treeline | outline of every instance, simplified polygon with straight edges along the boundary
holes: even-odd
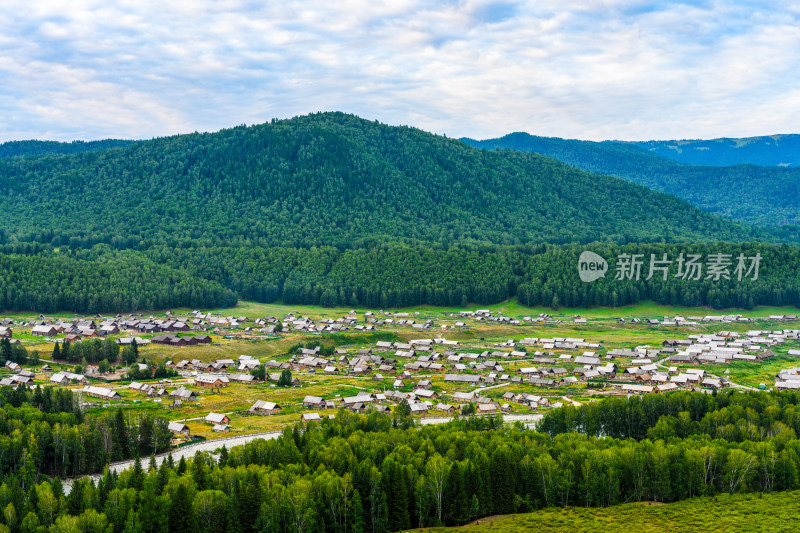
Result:
[[[102,242],[117,248],[147,249],[154,245],[181,246],[284,246],[302,248],[325,245],[347,248],[394,241],[446,244],[484,242],[499,244],[588,242],[607,239],[628,241],[693,240],[709,241],[753,239],[755,232],[710,215],[678,199],[616,178],[583,172],[552,159],[529,153],[480,151],[457,141],[407,127],[392,127],[339,113],[323,113],[248,127],[237,127],[213,133],[182,135],[137,143],[117,149],[89,151],[57,157],[0,158],[0,230],[0,238],[86,248]]]
[[[721,243],[713,245],[650,244],[573,246],[475,247],[441,247],[390,245],[368,249],[340,250],[333,248],[292,249],[279,248],[265,249],[217,248],[150,251],[153,262],[175,262],[186,267],[195,276],[213,280],[236,291],[244,299],[343,307],[360,305],[375,308],[407,307],[425,304],[441,306],[461,306],[496,303],[515,296],[526,306],[568,307],[620,306],[648,300],[670,305],[752,308],[757,305],[800,305],[800,279],[795,275],[800,267],[800,248],[786,245]],[[607,260],[609,270],[603,278],[588,284],[580,280],[578,260],[583,250],[593,250]],[[618,256],[637,254],[640,263],[638,279],[616,279]],[[700,279],[677,278],[681,253],[686,260],[690,254],[701,256]],[[715,276],[708,268],[707,262],[714,254],[724,254],[729,260],[724,276]],[[659,270],[648,280],[651,256],[661,262],[665,255],[669,262],[667,280]],[[761,257],[756,281],[754,270],[748,272],[757,254]],[[745,258],[741,281],[736,271],[740,254]]]
[[[120,354],[120,346],[112,339],[95,339],[86,339],[74,344],[66,341],[54,344],[52,355],[55,360],[61,360],[69,362],[85,362],[89,364],[96,364],[103,360],[111,364],[118,362]]]
[[[451,247],[391,244],[376,247],[340,250],[332,247],[292,248],[227,247],[177,248],[156,247],[145,252],[112,250],[106,246],[66,253],[36,248],[33,255],[0,256],[0,265],[9,264],[15,269],[10,274],[0,271],[0,280],[9,279],[0,293],[0,309],[90,312],[117,312],[170,307],[223,307],[235,304],[238,298],[257,301],[347,307],[395,308],[428,304],[451,307],[494,304],[515,296],[523,306],[570,307],[616,307],[648,300],[668,305],[750,308],[759,305],[800,305],[800,247],[761,243],[665,244],[622,244],[507,246],[478,245]],[[592,250],[609,262],[606,276],[590,283],[580,281],[578,260],[583,250]],[[636,256],[637,271],[618,272],[621,256]],[[721,253],[726,264],[717,276],[711,268],[712,260]],[[684,264],[694,255],[700,268],[689,276]],[[759,256],[757,275],[753,264]],[[737,272],[741,255],[743,269]]]
[[[516,284],[523,274],[527,254],[515,248],[477,247],[460,247],[454,248],[423,246],[387,245],[375,248],[342,250],[330,247],[304,249],[288,248],[214,248],[169,250],[161,248],[148,251],[148,256],[155,262],[182,265],[193,275],[215,281],[237,292],[240,298],[265,302],[280,300],[288,304],[310,304],[328,306],[400,307],[424,304],[446,306],[465,305],[469,302],[494,303],[514,295]],[[543,246],[524,248],[531,251],[544,250]]]
[[[718,243],[711,245],[696,244],[690,245],[669,244],[647,245],[595,245],[583,248],[573,247],[550,247],[546,252],[532,257],[527,270],[528,281],[520,283],[516,295],[524,306],[604,306],[615,307],[648,300],[667,305],[708,306],[715,308],[752,308],[757,305],[800,305],[800,278],[795,274],[800,263],[800,248],[784,245]],[[608,261],[608,271],[604,277],[590,283],[582,282],[578,274],[578,259],[583,249],[594,251]],[[638,276],[628,277],[630,270],[618,280],[618,267],[623,254],[641,256],[636,259],[641,263]],[[709,268],[710,261],[715,254],[723,254],[728,264],[724,269],[725,275],[716,276]],[[682,267],[683,274],[689,274],[685,262],[691,255],[699,256],[699,280],[694,274],[683,277],[677,277]],[[654,267],[666,257],[669,262],[666,281],[663,271],[655,269],[649,281],[651,259],[655,260]],[[757,254],[761,256],[757,280],[753,279],[755,271],[748,272]],[[736,271],[740,254],[744,259],[741,281]],[[678,264],[681,257],[685,258],[683,266]]]
[[[699,436],[736,442],[759,441],[769,437],[779,437],[783,439],[795,439],[800,432],[800,407],[797,393],[774,392],[768,395],[760,392],[729,391],[711,395],[681,391],[664,395],[647,395],[609,398],[577,407],[570,405],[560,409],[548,411],[538,425],[538,429],[553,436],[565,433],[578,432],[593,436],[619,439],[652,440]]]
[[[746,431],[736,442],[699,432],[637,439],[589,436],[581,433],[537,433],[519,426],[501,427],[492,419],[463,419],[446,425],[414,427],[373,411],[361,416],[341,409],[335,418],[293,427],[274,440],[256,440],[230,450],[223,448],[217,459],[204,452],[175,464],[172,459],[145,467],[139,462],[119,476],[107,470],[96,485],[87,479],[74,483],[70,494],[64,497],[60,482],[21,485],[17,476],[7,476],[0,493],[6,523],[26,532],[42,526],[58,532],[69,526],[91,531],[311,532],[386,532],[439,524],[456,525],[486,516],[565,506],[606,506],[628,501],[671,502],[703,495],[790,490],[799,488],[800,444],[789,426],[775,432]],[[663,411],[688,412],[690,417],[730,416],[725,410],[747,405],[763,421],[798,406],[799,393],[755,393],[704,399],[701,394],[667,394]],[[658,408],[652,407],[654,420],[666,420],[671,414],[654,415]]]
[[[159,309],[179,307],[225,307],[234,305],[237,300],[235,293],[212,281],[191,276],[174,268],[152,262],[139,253],[118,254],[110,253],[88,259],[79,259],[70,255],[53,251],[46,251],[32,255],[0,255],[0,310],[18,311],[31,310],[42,312],[70,311],[84,313],[127,312],[145,309]]]
[[[30,487],[40,475],[73,476],[101,471],[107,463],[140,455],[148,455],[161,452],[169,446],[171,434],[167,427],[168,421],[161,417],[147,415],[125,416],[121,410],[115,412],[107,411],[98,416],[83,414],[77,401],[77,396],[71,390],[40,386],[31,391],[22,386],[16,389],[6,386],[0,389],[0,476],[18,480],[22,486]]]
[[[109,139],[94,141],[79,141],[65,142],[32,140],[22,141],[11,141],[0,144],[0,158],[43,156],[56,156],[73,154],[88,151],[96,151],[129,146],[138,141]]]

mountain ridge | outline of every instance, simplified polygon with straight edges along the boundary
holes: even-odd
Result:
[[[460,142],[410,127],[388,126],[341,113],[321,113],[257,125],[154,139],[111,150],[89,151],[61,156],[0,159],[0,210],[8,214],[0,224],[7,237],[63,244],[73,239],[101,242],[128,240],[131,247],[153,235],[175,240],[232,241],[245,244],[307,246],[329,244],[348,247],[363,241],[405,240],[436,243],[483,242],[506,245],[544,242],[734,240],[753,239],[754,231],[709,215],[680,200],[616,178],[587,173],[546,157],[519,152],[491,153],[473,149]]]
[[[632,143],[582,141],[538,136],[517,132],[498,138],[481,141],[465,138],[461,141],[478,148],[527,151],[547,156],[587,171],[616,176],[638,184],[676,196],[706,211],[734,220],[767,226],[796,225],[800,222],[800,168],[767,167],[744,164],[726,167],[688,165],[660,156]]]
[[[633,143],[655,154],[686,164],[710,166],[731,166],[739,164],[751,164],[761,166],[777,166],[796,167],[800,166],[800,134],[779,134],[743,138],[725,137],[713,139],[692,139],[656,141],[633,141]]]

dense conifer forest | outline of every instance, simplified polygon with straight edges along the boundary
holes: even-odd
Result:
[[[180,270],[157,264],[137,253],[131,253],[78,258],[68,253],[47,252],[30,255],[0,254],[0,310],[35,310],[43,313],[64,310],[79,312],[128,312],[144,309],[160,309],[172,307],[231,306],[237,302],[236,294],[215,282],[191,276]]]
[[[797,393],[721,393],[714,395],[686,392],[613,399],[547,413],[538,432],[518,426],[500,427],[500,420],[467,418],[443,425],[416,426],[399,412],[392,417],[375,412],[359,415],[341,409],[335,419],[287,428],[277,440],[258,440],[217,454],[199,453],[191,460],[165,461],[158,467],[146,458],[119,475],[106,471],[96,483],[86,479],[74,483],[67,496],[60,480],[48,481],[47,474],[95,467],[115,454],[146,453],[152,444],[141,425],[133,432],[120,413],[79,421],[75,413],[38,411],[32,393],[3,391],[3,424],[18,425],[4,449],[0,505],[5,510],[0,521],[8,531],[119,531],[337,532],[394,531],[435,524],[459,525],[480,517],[560,506],[599,507],[634,501],[671,502],[699,496],[797,489],[800,452],[796,435],[800,427]],[[86,441],[102,458],[70,447],[69,432],[87,431]],[[103,452],[103,431],[110,432],[109,452]],[[37,423],[19,427],[25,416]]]
[[[331,247],[292,248],[226,247],[174,248],[160,246],[144,251],[114,251],[103,245],[92,250],[58,251],[41,246],[28,253],[0,255],[1,308],[15,310],[113,312],[172,307],[230,306],[240,298],[261,302],[387,308],[422,305],[455,306],[497,303],[515,296],[525,306],[571,307],[582,306],[618,306],[649,300],[668,305],[752,308],[758,305],[800,305],[800,281],[796,274],[800,260],[800,249],[793,245],[752,244],[652,244],[568,246],[545,245],[512,247],[482,246],[443,247],[399,244],[367,248],[341,250]],[[595,250],[609,262],[606,277],[587,284],[580,280],[577,262],[583,249]],[[678,277],[680,256],[699,255],[704,262],[698,277]],[[641,263],[638,278],[617,273],[620,255],[637,255]],[[708,270],[707,258],[720,253],[728,258],[723,275],[717,276]],[[754,271],[737,273],[738,257],[751,258],[761,256],[757,280]],[[660,261],[666,256],[671,263],[665,280],[663,271],[655,271],[649,279],[651,258]],[[753,261],[747,260],[744,266],[749,269]]]

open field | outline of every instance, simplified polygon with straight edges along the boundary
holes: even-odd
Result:
[[[419,533],[443,533],[448,532],[479,533],[497,532],[508,533],[534,531],[550,533],[589,533],[626,532],[647,533],[668,532],[673,533],[720,532],[792,532],[800,529],[800,492],[782,492],[770,494],[727,495],[723,494],[713,497],[698,498],[667,504],[633,503],[604,508],[558,508],[541,510],[533,513],[483,518],[467,526],[448,528],[429,528],[414,530]]]
[[[614,308],[600,307],[583,307],[575,308],[561,307],[555,310],[548,307],[528,307],[519,303],[515,297],[500,303],[488,305],[470,304],[466,307],[446,307],[422,306],[385,310],[395,312],[419,312],[421,318],[440,316],[467,310],[479,308],[502,313],[509,316],[537,316],[543,313],[558,317],[570,317],[576,314],[603,319],[625,317],[651,318],[680,315],[686,316],[732,314],[740,314],[744,316],[763,316],[775,314],[796,314],[798,309],[791,306],[776,307],[772,306],[759,306],[751,310],[739,309],[715,309],[708,307],[665,306],[650,301],[646,301],[631,305]],[[255,302],[241,301],[235,307],[210,310],[216,313],[233,316],[246,315],[276,315],[288,312],[304,315],[328,317],[337,317],[354,310],[358,313],[374,309],[363,307],[351,307],[329,308],[307,305],[287,305],[280,303],[264,304]],[[176,309],[173,314],[188,313],[192,309]],[[159,312],[144,312],[145,316]]]

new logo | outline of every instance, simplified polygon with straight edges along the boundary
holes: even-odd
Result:
[[[578,260],[578,268],[580,277],[583,282],[591,282],[603,277],[604,277],[608,269],[608,264],[604,258],[593,252],[589,251],[583,251]]]

